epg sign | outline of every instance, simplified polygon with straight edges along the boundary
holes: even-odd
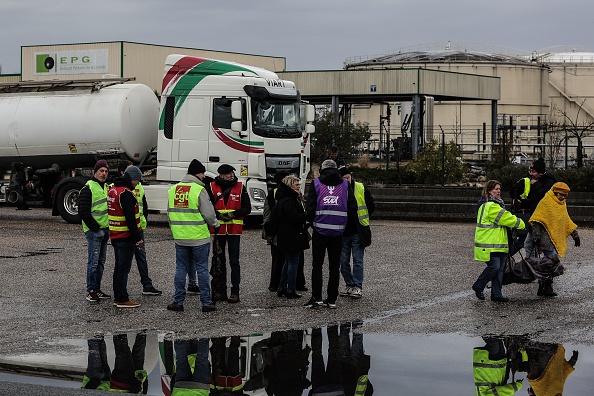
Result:
[[[85,50],[59,51],[52,53],[35,53],[35,75],[58,74],[103,74],[108,73],[109,69],[108,58],[108,49],[100,49],[98,50]]]

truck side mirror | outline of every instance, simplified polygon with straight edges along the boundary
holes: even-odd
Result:
[[[311,134],[315,132],[315,126],[311,124],[306,124],[305,127],[305,133],[307,134]]]
[[[315,119],[315,107],[312,105],[307,105],[305,109],[305,114],[306,122],[313,122]]]
[[[241,120],[242,118],[242,102],[238,100],[236,100],[231,103],[231,117],[235,120]]]

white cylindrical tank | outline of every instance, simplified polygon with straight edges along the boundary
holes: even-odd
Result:
[[[89,89],[82,90],[15,93],[0,94],[0,168],[6,168],[13,162],[20,162],[39,168],[48,167],[55,163],[63,168],[93,166],[96,154],[107,153],[119,154],[122,158],[128,158],[134,162],[139,162],[152,147],[156,146],[158,125],[159,103],[155,94],[149,87],[139,84],[117,84],[93,92]]]

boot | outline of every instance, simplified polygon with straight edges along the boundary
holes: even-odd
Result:
[[[541,281],[539,281],[538,291],[537,292],[537,296],[544,296],[544,290],[545,286],[543,282]]]
[[[544,288],[543,292],[545,297],[553,297],[557,296],[557,293],[554,292],[552,286],[552,280],[550,280],[544,287]]]

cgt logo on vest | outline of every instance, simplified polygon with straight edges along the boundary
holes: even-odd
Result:
[[[174,207],[179,208],[188,208],[189,206],[189,194],[191,187],[189,186],[177,186],[175,191],[174,202]]]

